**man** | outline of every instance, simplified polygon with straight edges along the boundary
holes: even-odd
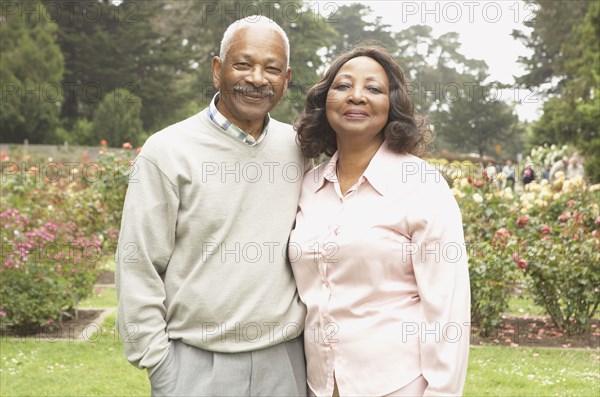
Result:
[[[268,113],[285,94],[291,75],[289,65],[289,43],[285,32],[269,18],[252,16],[231,25],[224,34],[219,55],[213,59],[213,79],[218,92],[207,109],[150,137],[137,158],[125,201],[117,260],[118,324],[128,360],[138,367],[148,369],[153,395],[208,395],[213,396],[306,395],[305,363],[301,335],[306,310],[299,299],[287,257],[287,240],[295,218],[302,176],[308,166],[297,146],[292,128],[269,117]]]
[[[556,174],[559,172],[563,172],[563,174],[566,174],[567,166],[569,163],[569,158],[565,155],[563,155],[561,159],[554,163],[550,169],[549,174],[549,179],[552,183],[556,178]]]
[[[489,182],[491,186],[496,186],[497,184],[497,171],[496,166],[493,162],[489,161],[487,166],[485,170],[485,173],[487,181]]]
[[[504,179],[502,184],[502,188],[504,188],[508,185],[509,185],[511,189],[514,189],[515,179],[515,169],[511,160],[507,160],[506,163],[502,169],[502,172],[504,176]]]
[[[568,165],[566,168],[566,178],[568,179],[579,178],[583,178],[585,175],[584,167],[577,153],[573,155],[569,160]]]

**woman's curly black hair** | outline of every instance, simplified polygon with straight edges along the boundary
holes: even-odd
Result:
[[[418,156],[422,155],[426,152],[428,144],[433,141],[433,133],[426,122],[415,115],[413,103],[408,93],[404,74],[396,61],[384,48],[376,45],[362,45],[341,54],[335,58],[323,77],[318,83],[311,87],[308,93],[304,110],[297,118],[294,124],[301,149],[305,157],[315,158],[324,153],[331,157],[337,149],[336,135],[326,118],[326,102],[329,89],[335,77],[340,69],[345,63],[354,58],[364,56],[371,58],[380,64],[386,72],[390,88],[389,92],[390,108],[387,122],[383,132],[389,148],[396,153],[408,153]]]

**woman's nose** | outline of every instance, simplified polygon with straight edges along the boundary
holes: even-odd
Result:
[[[358,87],[353,87],[351,90],[350,95],[348,99],[350,102],[356,104],[365,102],[365,97],[362,89]]]

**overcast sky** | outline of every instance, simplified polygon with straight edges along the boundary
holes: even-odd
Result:
[[[436,37],[450,31],[459,32],[462,52],[467,57],[487,61],[492,80],[514,85],[513,75],[522,75],[525,69],[517,62],[518,56],[527,56],[532,52],[511,37],[512,29],[527,30],[522,23],[533,18],[536,10],[535,5],[529,5],[520,0],[482,1],[423,1],[377,0],[359,2],[370,6],[374,11],[374,16],[381,16],[384,23],[390,25],[394,31],[405,29],[409,26],[419,24],[431,26]],[[521,120],[533,120],[540,118],[537,109],[541,107],[541,99],[535,91],[521,89],[519,90],[503,90],[494,94],[502,99],[513,100],[519,103],[516,109]],[[333,4],[338,6],[359,1],[317,1],[322,12],[334,10]]]

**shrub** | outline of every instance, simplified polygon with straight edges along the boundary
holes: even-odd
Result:
[[[586,187],[581,179],[567,180],[559,180],[551,186],[546,184],[532,186],[533,191],[523,196],[528,200],[533,199],[538,205],[524,207],[528,221],[515,231],[516,258],[527,276],[531,278],[535,302],[544,308],[558,327],[568,334],[578,334],[590,330],[590,321],[596,312],[600,303],[600,218],[598,208],[598,191]],[[542,200],[538,197],[548,197],[548,200]]]
[[[75,121],[70,130],[61,127],[57,129],[57,138],[58,142],[67,142],[72,145],[94,145],[97,139],[94,137],[93,126],[92,122],[84,118],[80,118]]]
[[[453,177],[452,189],[462,210],[466,241],[470,256],[470,269],[472,297],[472,318],[479,326],[479,334],[487,335],[501,320],[501,314],[505,310],[513,283],[524,276],[526,284],[531,286],[535,302],[544,308],[557,327],[570,335],[589,331],[591,319],[597,311],[600,301],[600,213],[598,203],[600,185],[588,186],[582,178],[565,179],[562,173],[551,184],[545,180],[527,185],[523,191],[515,192],[509,189],[502,190],[498,186],[476,178]],[[573,151],[569,146],[533,148],[528,161],[547,162]]]
[[[501,323],[501,314],[507,309],[510,292],[517,274],[507,252],[507,246],[511,233],[506,227],[506,222],[510,218],[512,201],[506,192],[495,192],[495,185],[482,179],[457,178],[454,183],[453,190],[461,208],[466,242],[469,254],[469,270],[471,289],[471,315],[473,323],[477,326],[478,333],[484,336],[488,335]]]
[[[124,142],[129,142],[136,146],[142,143],[144,134],[142,125],[141,114],[142,103],[140,98],[125,89],[120,88],[106,94],[98,106],[94,113],[92,121],[92,136],[99,137],[103,137],[107,140],[109,145],[114,147]]]
[[[98,157],[96,163],[99,171],[93,180],[86,179],[90,189],[100,195],[100,199],[103,207],[105,218],[105,225],[109,226],[107,229],[118,230],[120,226],[123,205],[128,183],[130,178],[136,178],[136,169],[132,167],[135,151],[130,149],[123,149],[116,153],[112,152],[102,151]],[[123,147],[129,147],[126,142]]]
[[[17,160],[3,163],[2,170],[3,197],[1,215],[2,241],[2,255],[0,263],[0,327],[25,332],[35,326],[43,326],[58,321],[65,315],[69,314],[79,301],[91,293],[96,276],[96,265],[104,255],[114,255],[131,160],[136,152],[132,150],[122,150],[117,153],[109,153],[103,148],[96,162],[85,161],[69,168],[64,164],[52,162],[52,167],[40,160],[32,163]]]
[[[96,277],[95,266],[101,255],[101,242],[94,236],[85,236],[82,232],[78,232],[73,222],[58,224],[49,222],[41,223],[28,218],[15,209],[8,209],[0,214],[3,232],[0,292],[0,327],[23,332],[37,325],[45,325],[60,320],[63,313],[74,308],[80,300],[88,296],[92,289]]]

